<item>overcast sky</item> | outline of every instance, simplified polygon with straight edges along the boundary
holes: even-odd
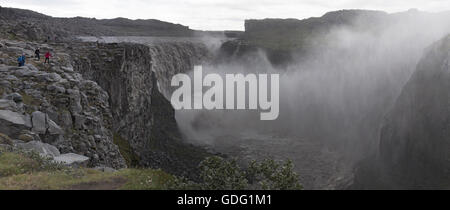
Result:
[[[72,17],[77,16],[101,18],[107,18],[124,17],[132,19],[156,19],[186,25],[193,29],[210,30],[244,30],[244,20],[252,18],[256,19],[269,18],[296,18],[300,19],[321,16],[328,11],[344,9],[364,9],[381,10],[389,12],[394,12],[405,11],[411,8],[416,8],[423,11],[437,12],[439,11],[450,10],[450,0],[0,0],[0,6],[21,8],[34,10],[45,14],[57,17]]]

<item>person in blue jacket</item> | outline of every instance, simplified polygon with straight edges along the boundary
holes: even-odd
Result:
[[[18,63],[19,67],[26,65],[25,64],[26,58],[24,54],[22,54],[18,59]]]

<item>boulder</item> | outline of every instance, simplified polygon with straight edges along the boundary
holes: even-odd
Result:
[[[42,142],[36,141],[30,141],[32,142],[24,143],[20,143],[16,144],[17,147],[25,150],[32,151],[36,152],[43,156],[50,157],[55,157],[60,156],[60,153],[58,149],[54,146]]]
[[[45,134],[47,130],[47,125],[46,121],[47,117],[46,114],[39,111],[36,111],[32,113],[32,131],[39,134]]]
[[[26,64],[25,66],[27,67],[32,71],[39,71],[34,65],[30,64]]]
[[[0,132],[14,138],[21,133],[20,132],[20,131],[31,128],[31,122],[29,118],[29,117],[23,115],[9,110],[0,110]]]
[[[64,154],[54,157],[54,161],[65,165],[76,166],[87,166],[89,159],[89,158],[85,156],[72,153],[66,153],[68,154]]]
[[[60,135],[64,134],[64,132],[62,128],[60,127],[53,121],[48,118],[47,119],[48,133],[49,131],[50,135]]]
[[[17,93],[12,93],[8,95],[7,94],[6,99],[11,100],[12,100],[17,103],[22,102],[23,100],[23,98],[21,94]]]
[[[5,99],[0,99],[0,109],[4,110],[8,110],[13,111],[17,109],[16,103],[14,101]]]
[[[64,134],[64,132],[62,128],[49,118],[47,114],[44,113],[39,111],[36,111],[32,113],[32,122],[33,128],[32,126],[32,131],[39,134],[44,134],[48,133],[51,135],[60,135]]]
[[[23,68],[21,69],[19,69],[13,72],[14,74],[15,75],[19,77],[35,77],[39,74],[38,73],[37,71],[30,71],[29,69]]]

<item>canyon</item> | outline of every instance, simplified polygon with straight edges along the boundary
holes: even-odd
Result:
[[[205,158],[214,154],[238,159],[240,164],[245,165],[250,161],[271,158],[279,160],[292,159],[305,189],[373,189],[448,188],[448,153],[446,96],[449,43],[449,13],[423,13],[418,11],[390,14],[375,11],[353,10],[330,12],[321,17],[302,20],[283,19],[249,20],[245,23],[246,31],[235,39],[222,35],[207,36],[182,26],[152,21],[65,19],[56,19],[29,11],[0,8],[1,25],[0,58],[0,123],[0,132],[14,140],[15,144],[38,140],[55,147],[62,153],[74,153],[89,157],[88,166],[160,168],[175,175],[198,179],[197,165]],[[260,121],[257,110],[175,110],[170,102],[175,87],[171,86],[172,77],[180,73],[192,76],[195,65],[202,65],[206,74],[280,74],[280,116],[274,121]],[[53,52],[52,65],[45,65],[32,59],[35,48]],[[26,53],[29,63],[24,67],[16,67],[16,55]],[[127,31],[116,24],[136,24],[136,31]],[[46,34],[65,38],[47,40]],[[41,125],[33,124],[36,119],[43,119]],[[71,27],[56,27],[68,22]],[[20,13],[20,22],[14,19]]]

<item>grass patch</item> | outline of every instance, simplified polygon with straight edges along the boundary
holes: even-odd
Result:
[[[114,132],[113,139],[113,143],[117,145],[121,154],[125,160],[127,164],[128,167],[137,167],[139,164],[139,158],[133,151],[128,141],[121,137],[119,134],[115,133]]]
[[[70,189],[74,186],[83,183],[92,183],[102,181],[107,181],[113,178],[115,174],[109,173],[104,173],[91,169],[74,169],[70,170],[61,170],[32,173],[28,173],[15,175],[3,178],[0,178],[0,189],[15,190],[29,190],[33,189],[44,190],[49,190]]]
[[[2,151],[0,154],[0,190],[28,190],[32,189],[43,190],[80,189],[94,190],[98,189],[117,190],[161,190],[168,189],[168,184],[172,183],[175,178],[171,175],[160,170],[146,169],[125,169],[114,172],[102,172],[97,170],[85,168],[56,167],[51,164],[50,160],[27,153]]]
[[[44,171],[52,171],[65,169],[66,167],[62,166],[62,165],[51,162],[48,158],[43,157],[38,154],[34,152],[12,152],[4,151],[0,150],[0,177],[3,177],[15,175],[27,173],[30,173]]]
[[[171,175],[161,170],[147,169],[125,169],[120,171],[116,172],[117,175],[126,179],[128,181],[119,189],[130,190],[163,190],[168,188],[169,184],[173,182],[175,178]]]
[[[37,169],[39,167],[37,162],[31,159],[18,154],[10,153],[5,153],[0,156],[0,177],[4,177],[9,176],[26,173],[30,172]]]

